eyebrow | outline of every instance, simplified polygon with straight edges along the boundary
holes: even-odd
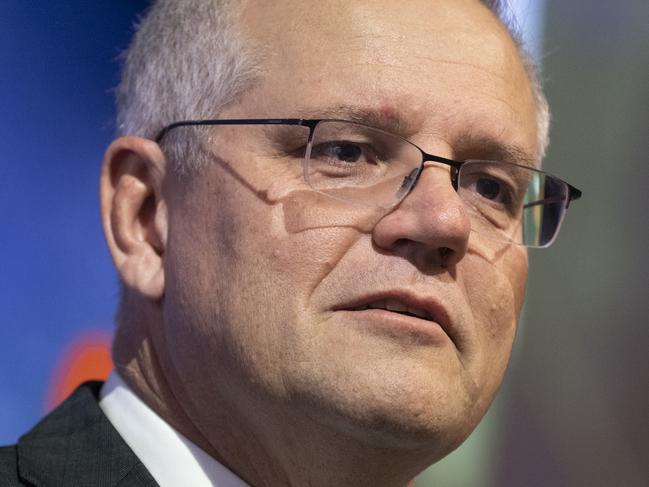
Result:
[[[538,159],[526,149],[519,145],[512,143],[508,143],[502,140],[489,136],[480,136],[470,133],[465,133],[460,137],[459,142],[455,146],[454,151],[463,159],[483,159],[513,163],[526,166],[537,167],[539,163]]]
[[[407,139],[419,131],[419,125],[396,110],[384,111],[374,108],[370,108],[348,104],[343,104],[330,107],[297,109],[297,118],[310,119],[337,119],[350,121],[374,127]],[[472,159],[491,160],[512,163],[534,167],[538,167],[539,161],[532,153],[521,146],[513,143],[508,143],[503,140],[490,136],[478,135],[471,131],[465,131],[453,145],[454,157],[463,160]]]
[[[385,111],[377,109],[351,105],[338,105],[331,107],[301,109],[297,111],[299,118],[310,119],[336,119],[350,121],[380,129],[403,137],[406,137],[416,132],[414,124],[400,113],[395,110]]]

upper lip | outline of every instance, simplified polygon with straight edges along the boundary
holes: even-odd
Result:
[[[408,291],[395,290],[366,295],[350,301],[340,306],[335,307],[334,311],[344,310],[351,311],[365,309],[369,307],[382,308],[398,312],[403,311],[409,312],[424,319],[438,323],[448,336],[454,341],[454,334],[452,328],[452,322],[448,311],[445,306],[436,299],[429,296],[423,297],[412,293]]]

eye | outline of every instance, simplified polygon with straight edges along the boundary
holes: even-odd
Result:
[[[466,165],[460,177],[460,184],[463,194],[469,197],[472,202],[477,205],[484,204],[494,208],[509,209],[514,202],[518,199],[518,192],[513,176],[506,171],[507,166],[499,167],[491,163],[473,162]]]
[[[512,164],[489,161],[468,161],[465,165],[461,166],[458,178],[458,192],[471,210],[475,210],[476,214],[501,229],[508,228],[520,220],[523,207],[523,199],[530,181],[529,168]]]
[[[338,162],[350,164],[360,163],[362,159],[367,159],[364,148],[360,144],[348,141],[330,141],[332,142],[320,143],[312,149],[312,157],[325,158]]]
[[[481,177],[475,181],[475,191],[482,197],[493,201],[502,202],[506,195],[501,183],[498,181],[492,178]]]
[[[342,161],[349,162],[357,162],[362,154],[362,148],[355,144],[347,143],[341,143],[332,147],[332,151],[335,156]]]

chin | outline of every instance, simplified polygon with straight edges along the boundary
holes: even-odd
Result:
[[[353,437],[360,442],[370,442],[377,448],[429,451],[431,455],[442,457],[459,446],[468,436],[480,420],[486,410],[481,401],[474,401],[473,391],[468,390],[462,379],[445,376],[444,371],[433,371],[419,368],[418,372],[399,370],[395,368],[389,372],[376,374],[366,373],[346,375],[327,388],[320,381],[318,390],[310,389],[307,407],[318,411],[313,417],[342,433]]]
[[[354,411],[338,410],[337,428],[359,443],[374,449],[393,452],[396,460],[400,454],[410,458],[426,459],[422,468],[443,458],[459,447],[476,427],[481,416],[467,412],[463,415],[439,406],[421,410],[408,404],[399,403],[394,405],[384,404],[380,407],[367,408],[359,414]]]

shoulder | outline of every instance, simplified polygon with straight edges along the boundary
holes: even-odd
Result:
[[[0,447],[0,486],[5,487],[20,486],[25,484],[20,483],[18,476],[17,459],[17,453],[15,444],[10,446],[6,446]]]
[[[0,449],[0,487],[9,487],[25,485],[36,486],[60,485],[99,486],[156,485],[142,464],[122,439],[99,407],[99,393],[102,383],[84,383],[65,401],[36,425],[33,429],[20,438],[17,445]]]

